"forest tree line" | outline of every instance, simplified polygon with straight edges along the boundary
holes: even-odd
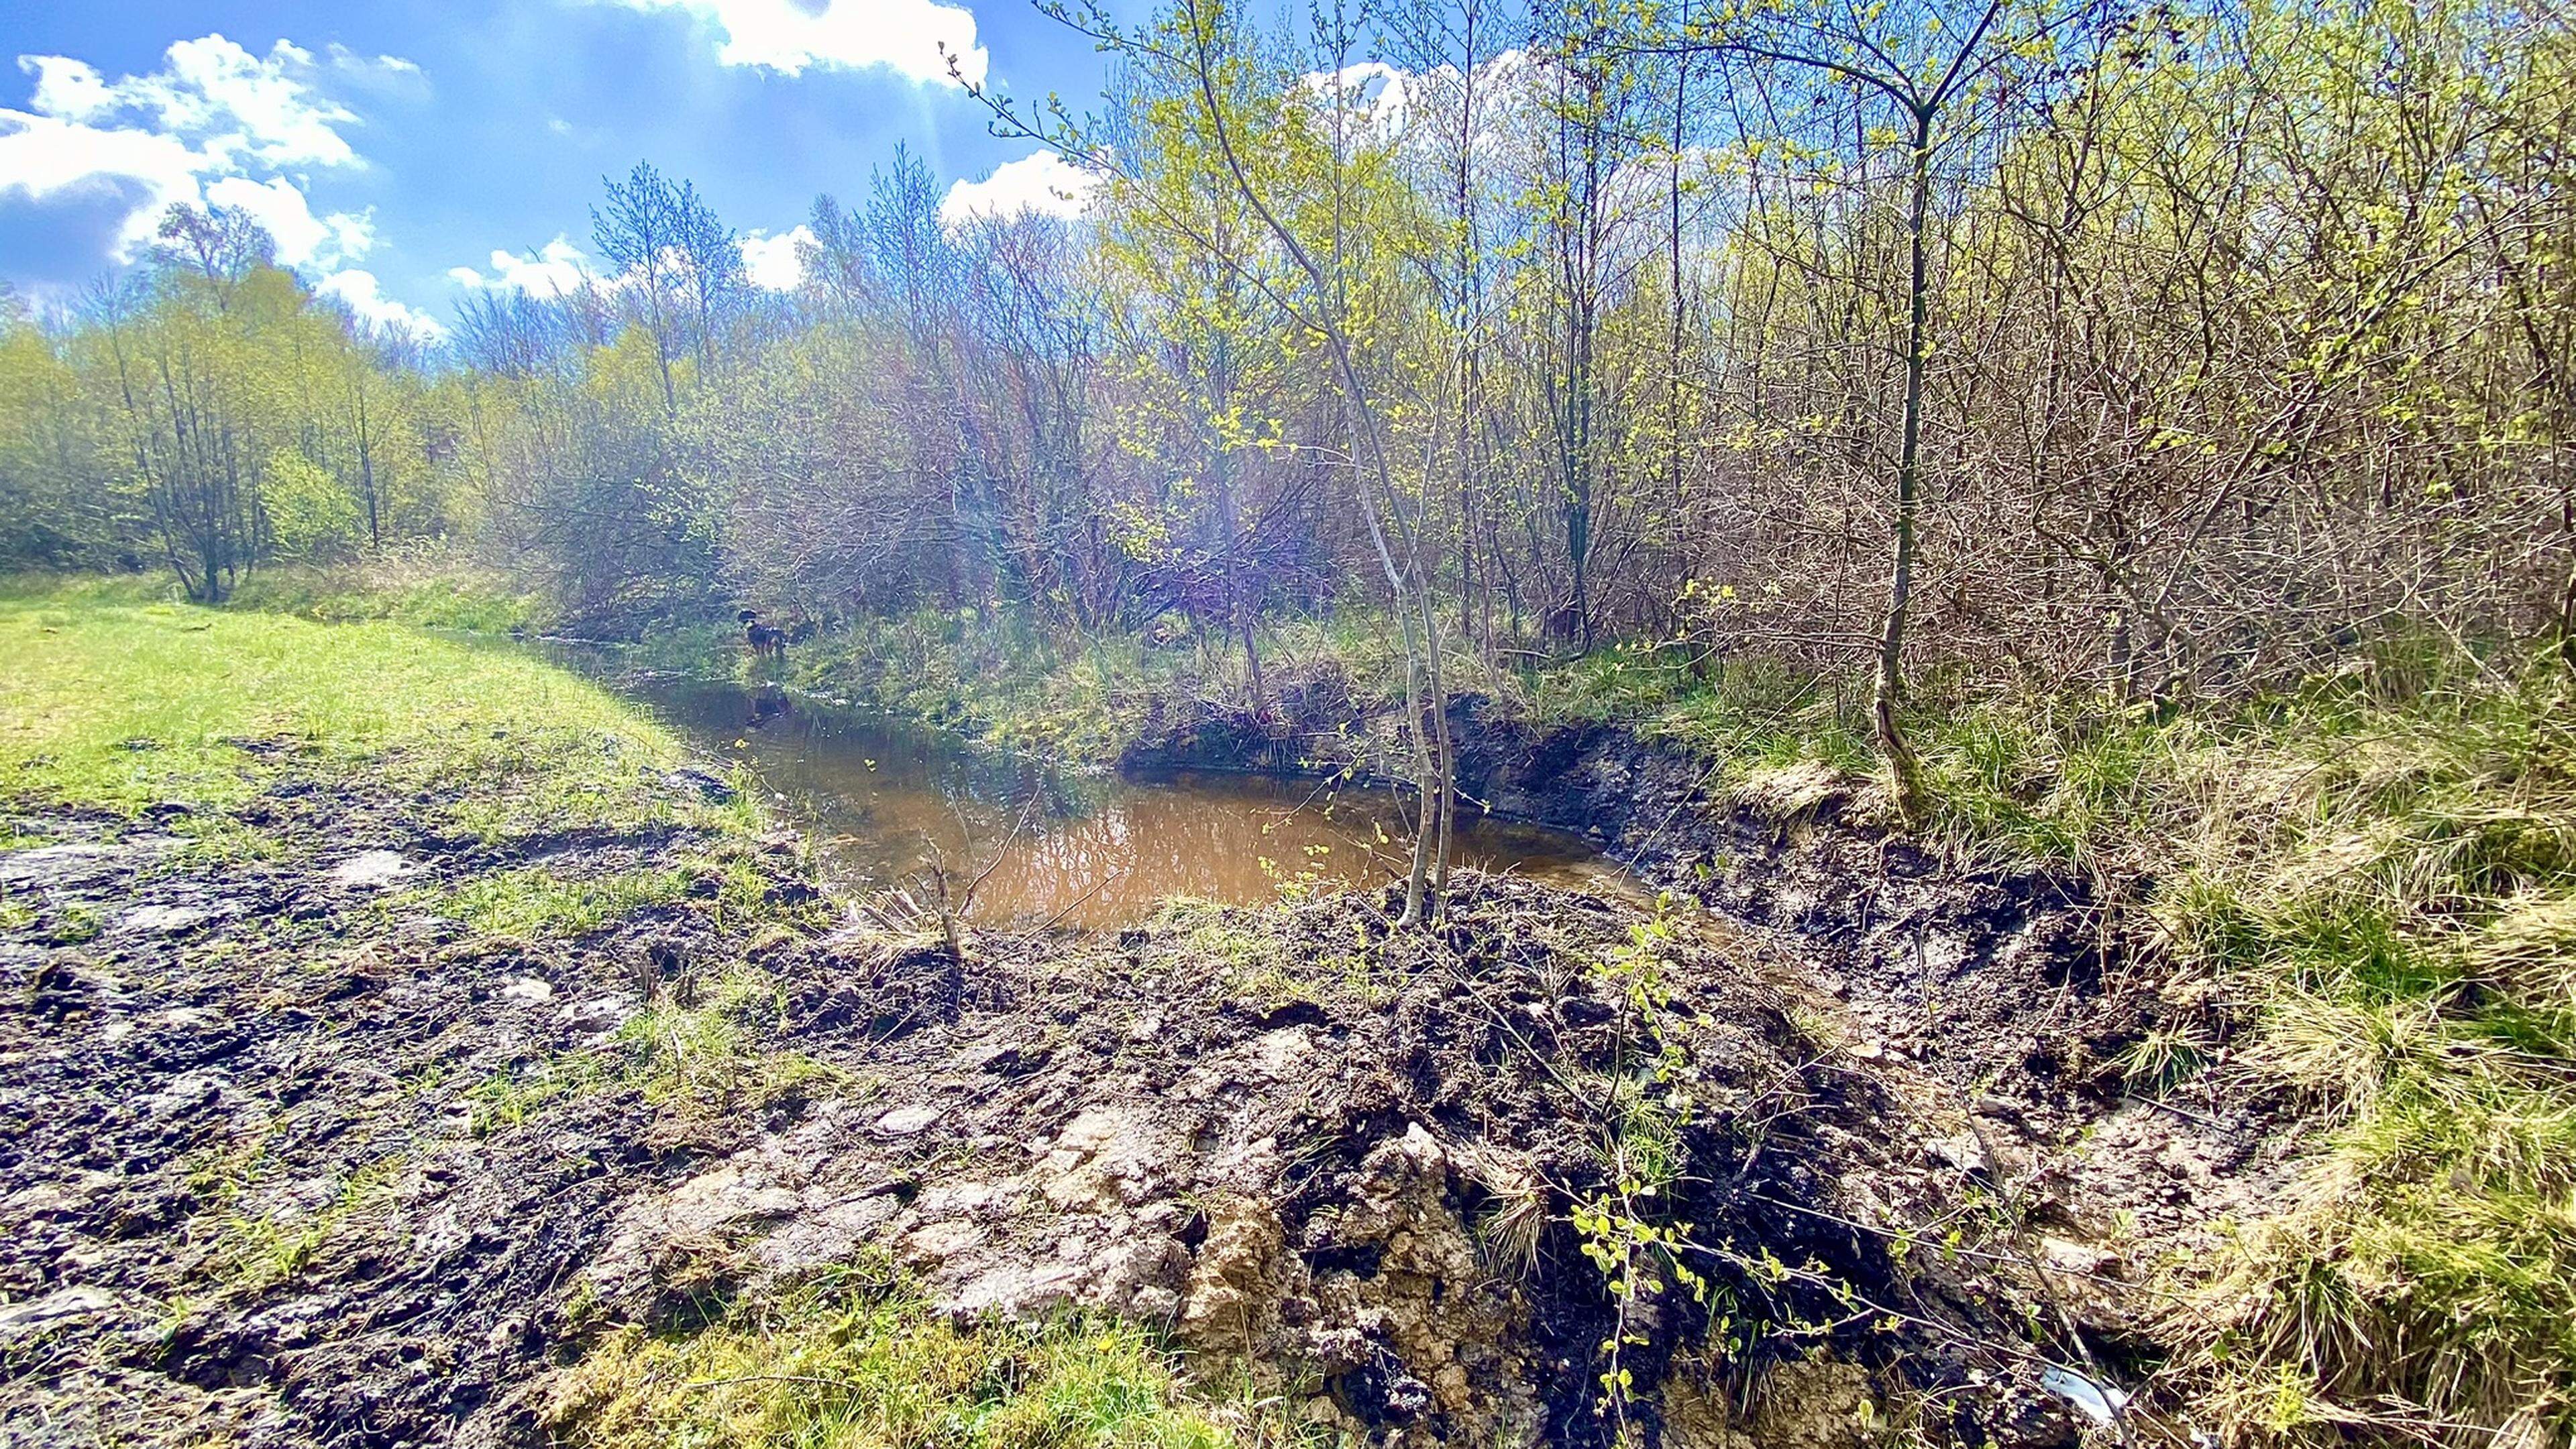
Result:
[[[1824,670],[1931,669],[2144,699],[2262,687],[2398,636],[2469,648],[2567,639],[2576,620],[2576,41],[2543,7],[2360,0],[2131,5],[1933,0],[1695,10],[1686,2],[1411,0],[1371,14],[1325,4],[1278,26],[1222,0],[1184,0],[1148,26],[1060,9],[1112,55],[1111,101],[1091,116],[988,98],[1000,129],[1056,148],[1091,174],[1082,214],[942,219],[940,181],[909,152],[813,207],[794,292],[752,287],[734,233],[694,188],[645,166],[606,182],[591,212],[595,275],[562,293],[476,292],[438,346],[372,331],[283,271],[247,217],[176,207],[149,262],[67,306],[0,316],[0,554],[13,564],[167,568],[208,601],[271,562],[340,559],[435,536],[548,582],[572,617],[630,627],[744,604],[812,620],[919,606],[1000,607],[1075,635],[1138,628],[1170,614],[1250,650],[1259,618],[1357,600],[1390,608],[1432,648],[1495,661],[1644,637],[1716,668],[1750,657]]]

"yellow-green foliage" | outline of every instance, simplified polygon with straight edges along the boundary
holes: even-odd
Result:
[[[0,598],[0,794],[131,813],[165,800],[216,811],[242,802],[281,765],[361,765],[380,770],[395,789],[435,802],[458,827],[489,839],[578,828],[637,829],[680,817],[730,823],[739,812],[674,802],[657,777],[683,758],[677,739],[598,687],[513,650],[381,623],[327,626],[269,614],[134,600],[130,585],[21,586]]]
[[[1035,1327],[951,1325],[904,1289],[862,1281],[856,1269],[831,1282],[736,1305],[709,1327],[674,1337],[626,1327],[602,1338],[555,1382],[549,1413],[558,1440],[577,1449],[668,1449],[720,1445],[738,1449],[906,1449],[934,1445],[978,1449],[1218,1449],[1234,1440],[1212,1420],[1182,1402],[1165,1355],[1135,1327],[1071,1320]]]

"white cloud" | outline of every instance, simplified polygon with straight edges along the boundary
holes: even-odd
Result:
[[[276,41],[266,56],[256,56],[219,33],[170,45],[162,70],[109,82],[85,62],[61,56],[25,56],[19,62],[40,78],[31,104],[38,112],[88,124],[114,117],[197,142],[215,157],[244,157],[269,167],[356,165],[358,157],[338,128],[358,118],[307,83],[316,70],[312,55],[287,41]]]
[[[20,68],[38,76],[30,103],[36,112],[72,121],[87,121],[101,117],[116,105],[116,94],[92,66],[72,58],[60,56],[20,56]]]
[[[1535,106],[1545,105],[1540,87],[1550,75],[1545,64],[1519,49],[1507,49],[1477,64],[1471,74],[1450,63],[1415,72],[1383,61],[1361,61],[1337,71],[1306,72],[1299,81],[1320,103],[1329,104],[1337,92],[1361,127],[1354,140],[1364,144],[1453,145],[1458,106],[1472,98],[1475,114],[1470,147],[1484,154],[1504,144],[1507,132]],[[1472,94],[1464,85],[1472,78]]]
[[[595,274],[586,257],[562,235],[523,257],[498,248],[490,254],[491,275],[463,265],[450,269],[448,276],[461,286],[490,290],[518,290],[536,296],[552,297],[574,291]]]
[[[1359,117],[1389,136],[1401,132],[1406,124],[1412,87],[1420,78],[1412,73],[1386,62],[1368,61],[1346,66],[1339,71],[1309,72],[1301,80],[1321,100],[1329,103],[1338,89],[1344,101]]]
[[[417,80],[424,78],[422,68],[416,63],[405,58],[382,54],[371,57],[363,55],[338,42],[333,42],[326,48],[331,64],[337,69],[357,75],[386,79]]]
[[[803,282],[804,267],[799,247],[817,245],[817,239],[809,227],[800,224],[787,233],[773,237],[757,232],[744,236],[740,243],[748,279],[755,287],[775,291],[793,291]]]
[[[17,195],[37,201],[86,192],[126,193],[134,202],[120,230],[115,255],[128,260],[150,241],[162,213],[171,204],[204,200],[206,179],[271,177],[272,185],[296,192],[292,200],[276,192],[250,199],[270,209],[261,216],[279,234],[282,255],[290,246],[286,233],[311,237],[312,256],[327,242],[343,246],[367,230],[366,220],[341,213],[315,223],[300,190],[272,177],[289,168],[356,167],[363,163],[340,129],[358,118],[309,83],[318,70],[313,55],[282,39],[258,56],[218,33],[170,45],[160,70],[110,80],[84,61],[62,56],[20,56],[19,66],[37,77],[27,111],[0,109],[0,202]]]
[[[344,269],[324,278],[316,287],[316,293],[338,299],[359,319],[378,328],[403,332],[418,340],[432,343],[446,336],[448,330],[434,318],[382,293],[378,279],[367,270]]]
[[[302,191],[282,176],[261,183],[241,177],[226,177],[204,188],[207,202],[241,210],[251,215],[275,240],[277,260],[289,266],[334,266],[363,257],[374,243],[372,215],[341,212],[315,218]]]
[[[718,60],[727,65],[763,67],[794,77],[810,65],[831,68],[888,67],[918,82],[938,83],[950,80],[949,57],[956,58],[959,73],[969,84],[983,81],[989,56],[977,40],[974,13],[964,6],[929,0],[615,0],[634,10],[682,9],[719,32]]]
[[[983,182],[955,181],[942,200],[939,213],[942,224],[953,229],[978,216],[1008,218],[1030,211],[1063,216],[1079,215],[1101,178],[1071,163],[1054,151],[1042,151],[998,166]]]
[[[99,128],[46,115],[0,110],[0,203],[16,195],[38,202],[90,192],[130,192],[134,200],[120,230],[115,254],[128,260],[151,242],[160,216],[173,204],[201,202],[198,175],[212,164],[204,155],[174,137],[132,128]]]

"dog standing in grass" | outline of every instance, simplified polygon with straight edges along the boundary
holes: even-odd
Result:
[[[745,635],[755,659],[777,658],[783,660],[786,649],[786,635],[780,628],[760,622],[758,611],[747,608],[741,610],[738,617],[745,627]]]

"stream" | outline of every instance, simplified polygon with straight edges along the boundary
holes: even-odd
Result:
[[[728,682],[678,676],[602,673],[597,658],[567,661],[645,707],[709,754],[744,761],[814,840],[825,882],[853,897],[900,890],[926,902],[930,866],[945,861],[954,880],[981,878],[966,914],[985,926],[1115,928],[1143,920],[1167,896],[1186,896],[1237,904],[1276,900],[1283,894],[1399,881],[1410,857],[1405,812],[1387,790],[1340,787],[1315,779],[1185,772],[1148,778],[1067,775],[1027,760],[974,749],[953,735],[874,712]],[[1531,826],[1473,818],[1460,821],[1453,859],[1464,866],[1597,890],[1618,879],[1618,869],[1572,836]]]

